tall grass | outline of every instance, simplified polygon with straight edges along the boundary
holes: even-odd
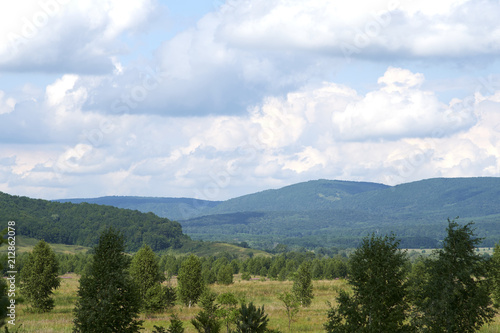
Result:
[[[44,314],[31,313],[26,310],[26,304],[19,305],[16,310],[16,327],[22,325],[18,332],[72,332],[73,309],[76,299],[79,275],[68,274],[62,279],[60,288],[54,292],[55,302],[54,311]],[[258,306],[264,306],[270,320],[269,327],[288,333],[288,322],[284,307],[277,297],[279,293],[292,290],[292,281],[278,281],[260,280],[242,281],[239,275],[236,275],[234,284],[227,286],[212,285],[212,290],[218,293],[231,292],[240,297],[244,297],[247,302],[251,301]],[[348,288],[345,280],[335,280],[333,281],[314,281],[314,298],[310,307],[300,309],[296,319],[292,324],[292,332],[324,332],[322,324],[326,321],[327,301],[334,303],[339,291]],[[140,319],[145,320],[143,332],[153,332],[154,325],[168,327],[170,315],[175,312],[183,322],[187,333],[192,333],[196,332],[190,321],[200,310],[199,306],[194,306],[190,309],[178,304],[172,309],[164,313],[149,315],[142,314]],[[482,328],[480,333],[500,333],[500,318],[498,314],[494,322]],[[168,282],[175,286],[176,282],[175,278]],[[15,331],[14,327],[9,326],[9,331]]]

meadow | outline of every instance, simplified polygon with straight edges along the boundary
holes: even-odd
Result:
[[[8,324],[9,332],[33,332],[72,332],[73,309],[77,293],[79,276],[75,274],[65,274],[61,280],[61,286],[54,293],[56,307],[51,312],[43,314],[31,313],[27,310],[26,304],[19,304],[16,309],[16,328]],[[240,275],[236,275],[234,284],[227,286],[212,284],[211,289],[217,293],[231,292],[240,297],[244,297],[247,302],[251,301],[258,306],[264,306],[270,320],[268,327],[288,333],[288,322],[284,307],[278,299],[278,294],[287,291],[291,290],[293,282],[289,281],[273,281],[255,278],[249,281],[241,280]],[[339,280],[325,280],[313,281],[314,289],[314,298],[311,306],[307,308],[300,308],[295,320],[292,324],[292,332],[324,332],[323,324],[326,320],[326,313],[328,308],[327,301],[334,303],[339,290],[348,288],[346,281],[341,279]],[[140,319],[144,320],[144,332],[153,332],[154,325],[168,327],[170,315],[174,312],[183,321],[186,333],[192,333],[196,332],[190,321],[201,309],[197,306],[190,308],[177,304],[175,307],[163,313],[148,315],[142,314]],[[484,333],[500,333],[500,315],[497,315],[494,322],[482,328],[479,332]],[[175,276],[169,283],[174,286],[176,285]]]

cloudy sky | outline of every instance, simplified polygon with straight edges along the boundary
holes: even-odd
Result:
[[[29,0],[2,2],[0,10],[0,192],[46,199],[119,195],[194,197],[211,200],[221,200],[266,189],[319,178],[379,182],[391,185],[433,177],[500,176],[500,2],[491,0],[395,0],[353,0]]]

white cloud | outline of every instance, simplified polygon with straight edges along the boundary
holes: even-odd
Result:
[[[123,1],[111,0],[100,1],[42,0],[27,0],[22,2],[11,2],[4,4],[0,16],[0,68],[3,70],[24,72],[29,71],[51,72],[96,73],[111,72],[113,68],[111,57],[115,55],[127,52],[127,45],[120,41],[122,34],[135,31],[146,25],[154,13],[156,4],[154,0]]]
[[[332,120],[336,130],[336,136],[342,140],[354,140],[363,141],[368,139],[381,140],[387,139],[392,140],[407,137],[425,137],[441,135],[446,135],[471,126],[475,120],[472,108],[467,105],[463,105],[460,100],[454,100],[448,105],[441,103],[433,92],[421,90],[420,86],[424,82],[424,77],[421,73],[414,74],[407,70],[390,67],[378,81],[381,86],[379,90],[368,92],[363,99],[349,104],[344,111],[333,113]]]
[[[370,1],[338,2],[319,0],[235,0],[204,16],[196,25],[165,41],[149,59],[120,59],[132,45],[128,35],[148,26],[157,5],[155,0],[70,2],[53,8],[47,22],[29,32],[33,19],[47,12],[34,0],[0,11],[0,70],[57,72],[57,78],[42,88],[30,83],[19,90],[0,89],[0,189],[13,193],[54,198],[118,194],[197,197],[215,200],[316,178],[377,181],[392,184],[437,176],[500,175],[500,148],[499,86],[487,85],[473,96],[471,79],[462,71],[451,73],[450,67],[477,66],[472,58],[488,63],[500,53],[497,1]],[[426,81],[426,66],[447,63],[442,75],[447,82],[459,77],[455,87],[444,86],[439,80]],[[470,96],[445,99],[436,92],[441,89],[451,94],[465,82]],[[360,58],[372,65],[353,70],[345,52],[352,59]],[[12,32],[24,38],[15,57],[12,52]],[[357,87],[341,77],[359,75]],[[380,78],[367,79],[376,71]]]

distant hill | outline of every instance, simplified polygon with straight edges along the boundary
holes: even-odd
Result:
[[[107,197],[91,198],[61,199],[55,201],[59,202],[82,203],[86,203],[102,205],[107,205],[125,209],[137,210],[143,212],[151,212],[161,217],[165,217],[174,220],[186,219],[207,214],[210,208],[217,206],[222,201],[212,201],[187,198],[173,198],[151,197],[123,196],[105,196]]]
[[[331,180],[318,180],[295,184],[278,189],[264,191],[220,202],[198,201],[194,199],[107,197],[107,204],[127,206],[127,208],[150,211],[162,216],[176,217],[182,225],[184,232],[197,239],[235,242],[248,241],[252,247],[271,248],[278,243],[311,248],[323,246],[336,246],[347,247],[356,246],[361,238],[371,233],[395,233],[402,241],[402,247],[437,247],[444,236],[447,219],[459,216],[462,224],[474,219],[477,235],[485,238],[484,245],[491,246],[500,239],[500,178],[483,177],[479,178],[436,178],[393,186],[374,183]]]
[[[344,200],[361,193],[385,189],[390,186],[376,183],[329,180],[320,180],[310,181],[296,184],[277,189],[264,191],[231,199],[223,202],[215,206],[208,211],[211,214],[220,214],[253,211],[310,211],[332,209],[334,203],[340,201]]]
[[[142,213],[134,210],[120,209],[115,207],[84,203],[78,204],[53,202],[44,200],[15,196],[0,192],[0,221],[16,221],[16,234],[37,239],[43,239],[50,243],[87,246],[92,246],[96,244],[101,231],[108,227],[113,227],[121,231],[125,236],[128,251],[135,251],[141,247],[143,243],[150,245],[155,250],[162,250],[182,247],[185,241],[189,241],[189,237],[183,234],[181,225],[177,222],[162,218],[150,213]]]

